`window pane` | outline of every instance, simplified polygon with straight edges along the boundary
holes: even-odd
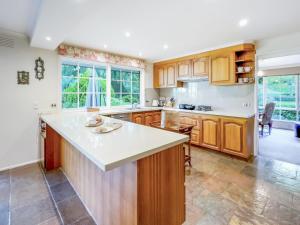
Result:
[[[280,110],[274,110],[274,112],[272,118],[272,119],[279,120],[280,118]]]
[[[263,99],[263,79],[261,76],[258,80],[258,105],[259,107],[263,107],[264,106]]]
[[[122,93],[131,93],[131,82],[129,82],[123,81],[122,84]]]
[[[87,77],[85,78],[92,77],[93,75],[93,69],[92,67],[84,66],[80,66],[79,75],[81,77]]]
[[[112,93],[121,92],[121,82],[119,81],[111,81],[111,91]]]
[[[98,78],[106,79],[106,69],[104,68],[95,68],[95,76]]]
[[[112,69],[111,72],[111,80],[120,80],[121,79],[120,76],[120,70],[118,70]]]
[[[131,72],[129,71],[121,71],[121,76],[122,80],[127,81],[131,81]]]
[[[132,103],[136,103],[140,104],[140,95],[138,94],[133,94],[132,97]]]
[[[296,111],[292,110],[281,110],[281,120],[295,121],[296,119],[296,113],[297,115]]]
[[[104,93],[96,93],[95,95],[96,97],[95,102],[95,106],[104,106],[108,105],[106,103],[107,99],[106,98],[106,94]]]
[[[122,99],[121,104],[123,105],[127,105],[131,104],[131,94],[122,94]]]
[[[77,92],[78,90],[78,79],[76,78],[63,77],[62,80],[62,92]]]
[[[132,92],[134,93],[138,93],[139,95],[140,91],[140,83],[138,82],[132,82]]]
[[[73,77],[77,76],[77,65],[66,64],[62,64],[62,76],[66,76]]]
[[[79,92],[93,92],[93,80],[89,78],[80,78],[79,85]]]
[[[133,71],[132,74],[132,79],[133,81],[137,81],[140,82],[140,71]]]
[[[100,79],[96,79],[95,81],[96,85],[95,90],[97,92],[106,92],[106,80],[101,79],[100,81]]]
[[[92,106],[92,102],[88,100],[87,99],[87,94],[85,93],[80,93],[79,96],[79,107],[90,107]]]
[[[111,105],[113,106],[117,106],[121,104],[120,95],[121,94],[113,94],[111,97]]]
[[[62,97],[62,107],[65,108],[77,108],[78,96],[77,94],[63,94]]]

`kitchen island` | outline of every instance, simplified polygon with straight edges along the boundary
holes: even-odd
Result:
[[[93,113],[69,112],[41,116],[41,120],[46,123],[45,153],[45,169],[49,170],[61,167],[64,172],[95,220],[97,224],[110,225],[116,224],[129,225],[164,225],[168,224],[177,225],[182,224],[185,220],[185,213],[184,162],[185,158],[182,144],[188,140],[187,136],[119,120],[123,125],[120,129],[104,134],[97,134],[92,132],[93,128],[85,127],[86,118]],[[116,122],[115,119],[104,117],[105,122]]]

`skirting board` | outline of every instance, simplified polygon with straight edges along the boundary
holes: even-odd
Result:
[[[41,161],[41,159],[35,159],[37,160],[30,161],[23,163],[13,165],[8,167],[0,168],[0,172],[6,170],[13,169],[18,167],[25,166],[31,164],[36,163]]]

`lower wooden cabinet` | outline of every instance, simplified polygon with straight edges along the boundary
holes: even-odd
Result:
[[[142,126],[145,122],[145,117],[144,113],[133,113],[132,116],[132,122],[139,124],[142,124]]]
[[[132,122],[139,124],[146,125],[146,126],[150,126],[152,124],[150,123],[159,122],[161,121],[161,111],[151,111],[149,112],[143,112],[133,113],[132,116]]]
[[[210,148],[216,150],[220,150],[220,119],[219,117],[211,116],[203,116],[201,117],[200,126],[201,135],[200,138],[200,145],[204,147]]]
[[[252,118],[248,119],[230,118],[223,118],[222,121],[222,133],[221,131],[222,139],[221,137],[222,143],[222,151],[231,154],[247,158],[249,157],[253,149],[253,145],[254,119]]]
[[[180,113],[179,122],[181,123],[179,124],[194,125],[191,136],[191,143],[199,146],[219,151],[245,158],[249,158],[253,151],[254,133],[254,117],[248,119],[246,118],[240,118],[209,115],[196,114],[192,113]]]

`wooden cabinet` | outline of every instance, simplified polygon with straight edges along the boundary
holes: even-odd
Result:
[[[157,88],[178,87],[182,87],[182,83],[177,81],[177,73],[176,64],[174,63],[172,63],[170,64],[155,66],[154,71],[154,87]]]
[[[249,142],[248,138],[253,137],[251,134],[253,131],[253,119],[248,119],[250,120],[239,118],[222,118],[222,129],[221,133],[222,137],[222,151],[228,153],[239,156],[247,158],[249,157],[253,146],[253,143],[249,143]]]
[[[197,58],[192,60],[192,75],[197,77],[198,76],[209,76],[209,57],[200,57],[202,58]]]
[[[248,119],[244,118],[227,117],[221,116],[207,115],[192,113],[179,113],[179,123],[186,125],[194,125],[191,136],[191,143],[196,145],[214,150],[221,151],[229,154],[234,155],[245,158],[249,158],[250,154],[253,152],[254,132],[254,117]]]
[[[139,124],[146,125],[146,126],[150,126],[152,124],[150,123],[159,122],[161,121],[161,111],[150,111],[148,112],[144,112],[132,113],[132,122]]]
[[[61,159],[60,158],[60,150],[61,136],[52,128],[47,124],[46,127],[46,136],[44,146],[44,164],[45,170],[51,170],[59,168],[60,166]]]
[[[175,64],[171,64],[171,65],[166,66],[166,76],[165,74],[166,80],[166,86],[169,87],[175,87],[176,85],[177,80],[176,77],[176,66]]]
[[[211,66],[210,81],[212,84],[221,85],[227,85],[236,83],[235,73],[234,60],[234,53],[228,53],[226,54],[216,55],[212,57],[211,58]]]
[[[177,64],[177,69],[178,73],[177,73],[179,78],[182,77],[190,77],[192,75],[191,64],[191,60],[187,60],[179,62]]]
[[[200,137],[200,145],[204,147],[210,148],[216,150],[220,150],[220,118],[215,116],[201,116],[200,127],[201,134]]]
[[[168,65],[176,65],[175,67],[176,81],[185,78],[195,78],[203,76],[208,76],[211,85],[228,85],[243,84],[242,79],[238,84],[238,78],[248,78],[245,84],[254,83],[255,61],[255,45],[251,44],[241,44],[238,45],[192,55],[173,59],[162,62],[155,63],[154,66],[156,68],[154,75],[154,87],[158,88],[165,87],[182,87],[182,82],[174,82],[173,75],[170,75],[169,78],[162,74],[173,74],[174,70],[172,67],[169,72],[168,69],[162,69],[159,67],[165,67]],[[245,67],[249,67],[250,71],[245,69]]]
[[[143,125],[145,122],[145,117],[144,113],[133,113],[132,116],[132,122]]]
[[[191,143],[195,145],[199,145],[200,143],[200,139],[199,122],[199,117],[196,115],[191,114],[187,113],[180,113],[179,122],[180,124],[187,125],[192,125],[194,126],[192,130],[191,137]]]

